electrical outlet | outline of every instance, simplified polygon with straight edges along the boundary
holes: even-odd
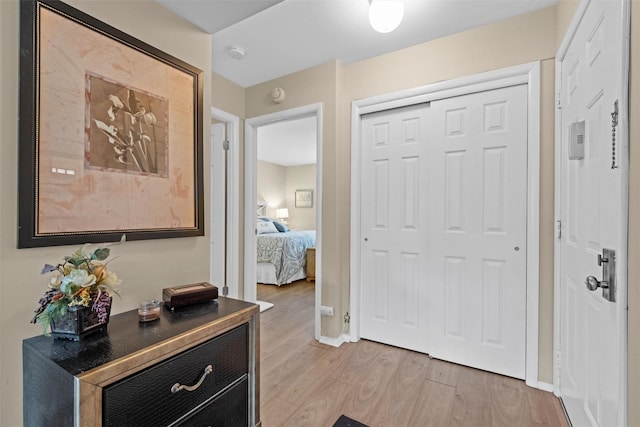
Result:
[[[320,312],[321,316],[324,316],[333,317],[334,313],[333,312],[333,307],[323,306],[320,307]]]

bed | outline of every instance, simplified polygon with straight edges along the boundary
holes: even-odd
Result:
[[[306,254],[307,248],[315,247],[316,237],[316,230],[289,230],[287,226],[277,221],[264,216],[266,203],[258,200],[257,207],[257,222],[256,226],[257,234],[256,238],[257,258],[256,278],[258,283],[282,285],[306,278]]]
[[[315,230],[308,230],[296,231],[291,230],[284,232],[257,234],[257,283],[281,285],[306,278],[306,252],[307,248],[315,247],[316,234]]]

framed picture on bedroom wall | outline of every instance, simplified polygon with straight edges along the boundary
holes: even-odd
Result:
[[[20,70],[19,203],[18,248],[117,241],[123,233],[131,240],[195,236],[204,236],[203,170],[202,159],[203,72],[58,0],[26,0],[20,2],[21,54]]]
[[[295,207],[305,208],[309,208],[313,207],[313,190],[295,190]]]

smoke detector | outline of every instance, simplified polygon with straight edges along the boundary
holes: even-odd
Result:
[[[245,50],[243,47],[239,46],[229,46],[227,49],[227,54],[234,59],[239,60],[243,59],[245,55]]]

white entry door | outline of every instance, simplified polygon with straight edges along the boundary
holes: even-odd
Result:
[[[361,217],[362,337],[431,354],[435,357],[519,378],[525,377],[526,300],[527,85],[522,85],[466,95],[369,115],[362,118],[362,172]]]
[[[573,426],[624,426],[626,408],[625,383],[626,367],[624,354],[626,327],[625,313],[626,301],[626,283],[618,283],[618,289],[613,292],[615,303],[603,298],[603,289],[587,290],[586,280],[589,275],[593,286],[603,279],[603,271],[617,262],[613,277],[619,282],[621,268],[627,268],[623,255],[626,241],[623,237],[626,227],[622,212],[626,205],[625,185],[626,181],[625,167],[619,167],[624,160],[622,122],[613,128],[617,100],[619,113],[625,107],[622,102],[624,46],[623,0],[595,1],[590,2],[560,64],[561,76],[560,128],[561,134],[560,218],[561,222],[559,279],[560,347],[559,392]],[[606,256],[597,264],[605,249],[614,249],[616,256]],[[615,144],[612,134],[615,130]]]

